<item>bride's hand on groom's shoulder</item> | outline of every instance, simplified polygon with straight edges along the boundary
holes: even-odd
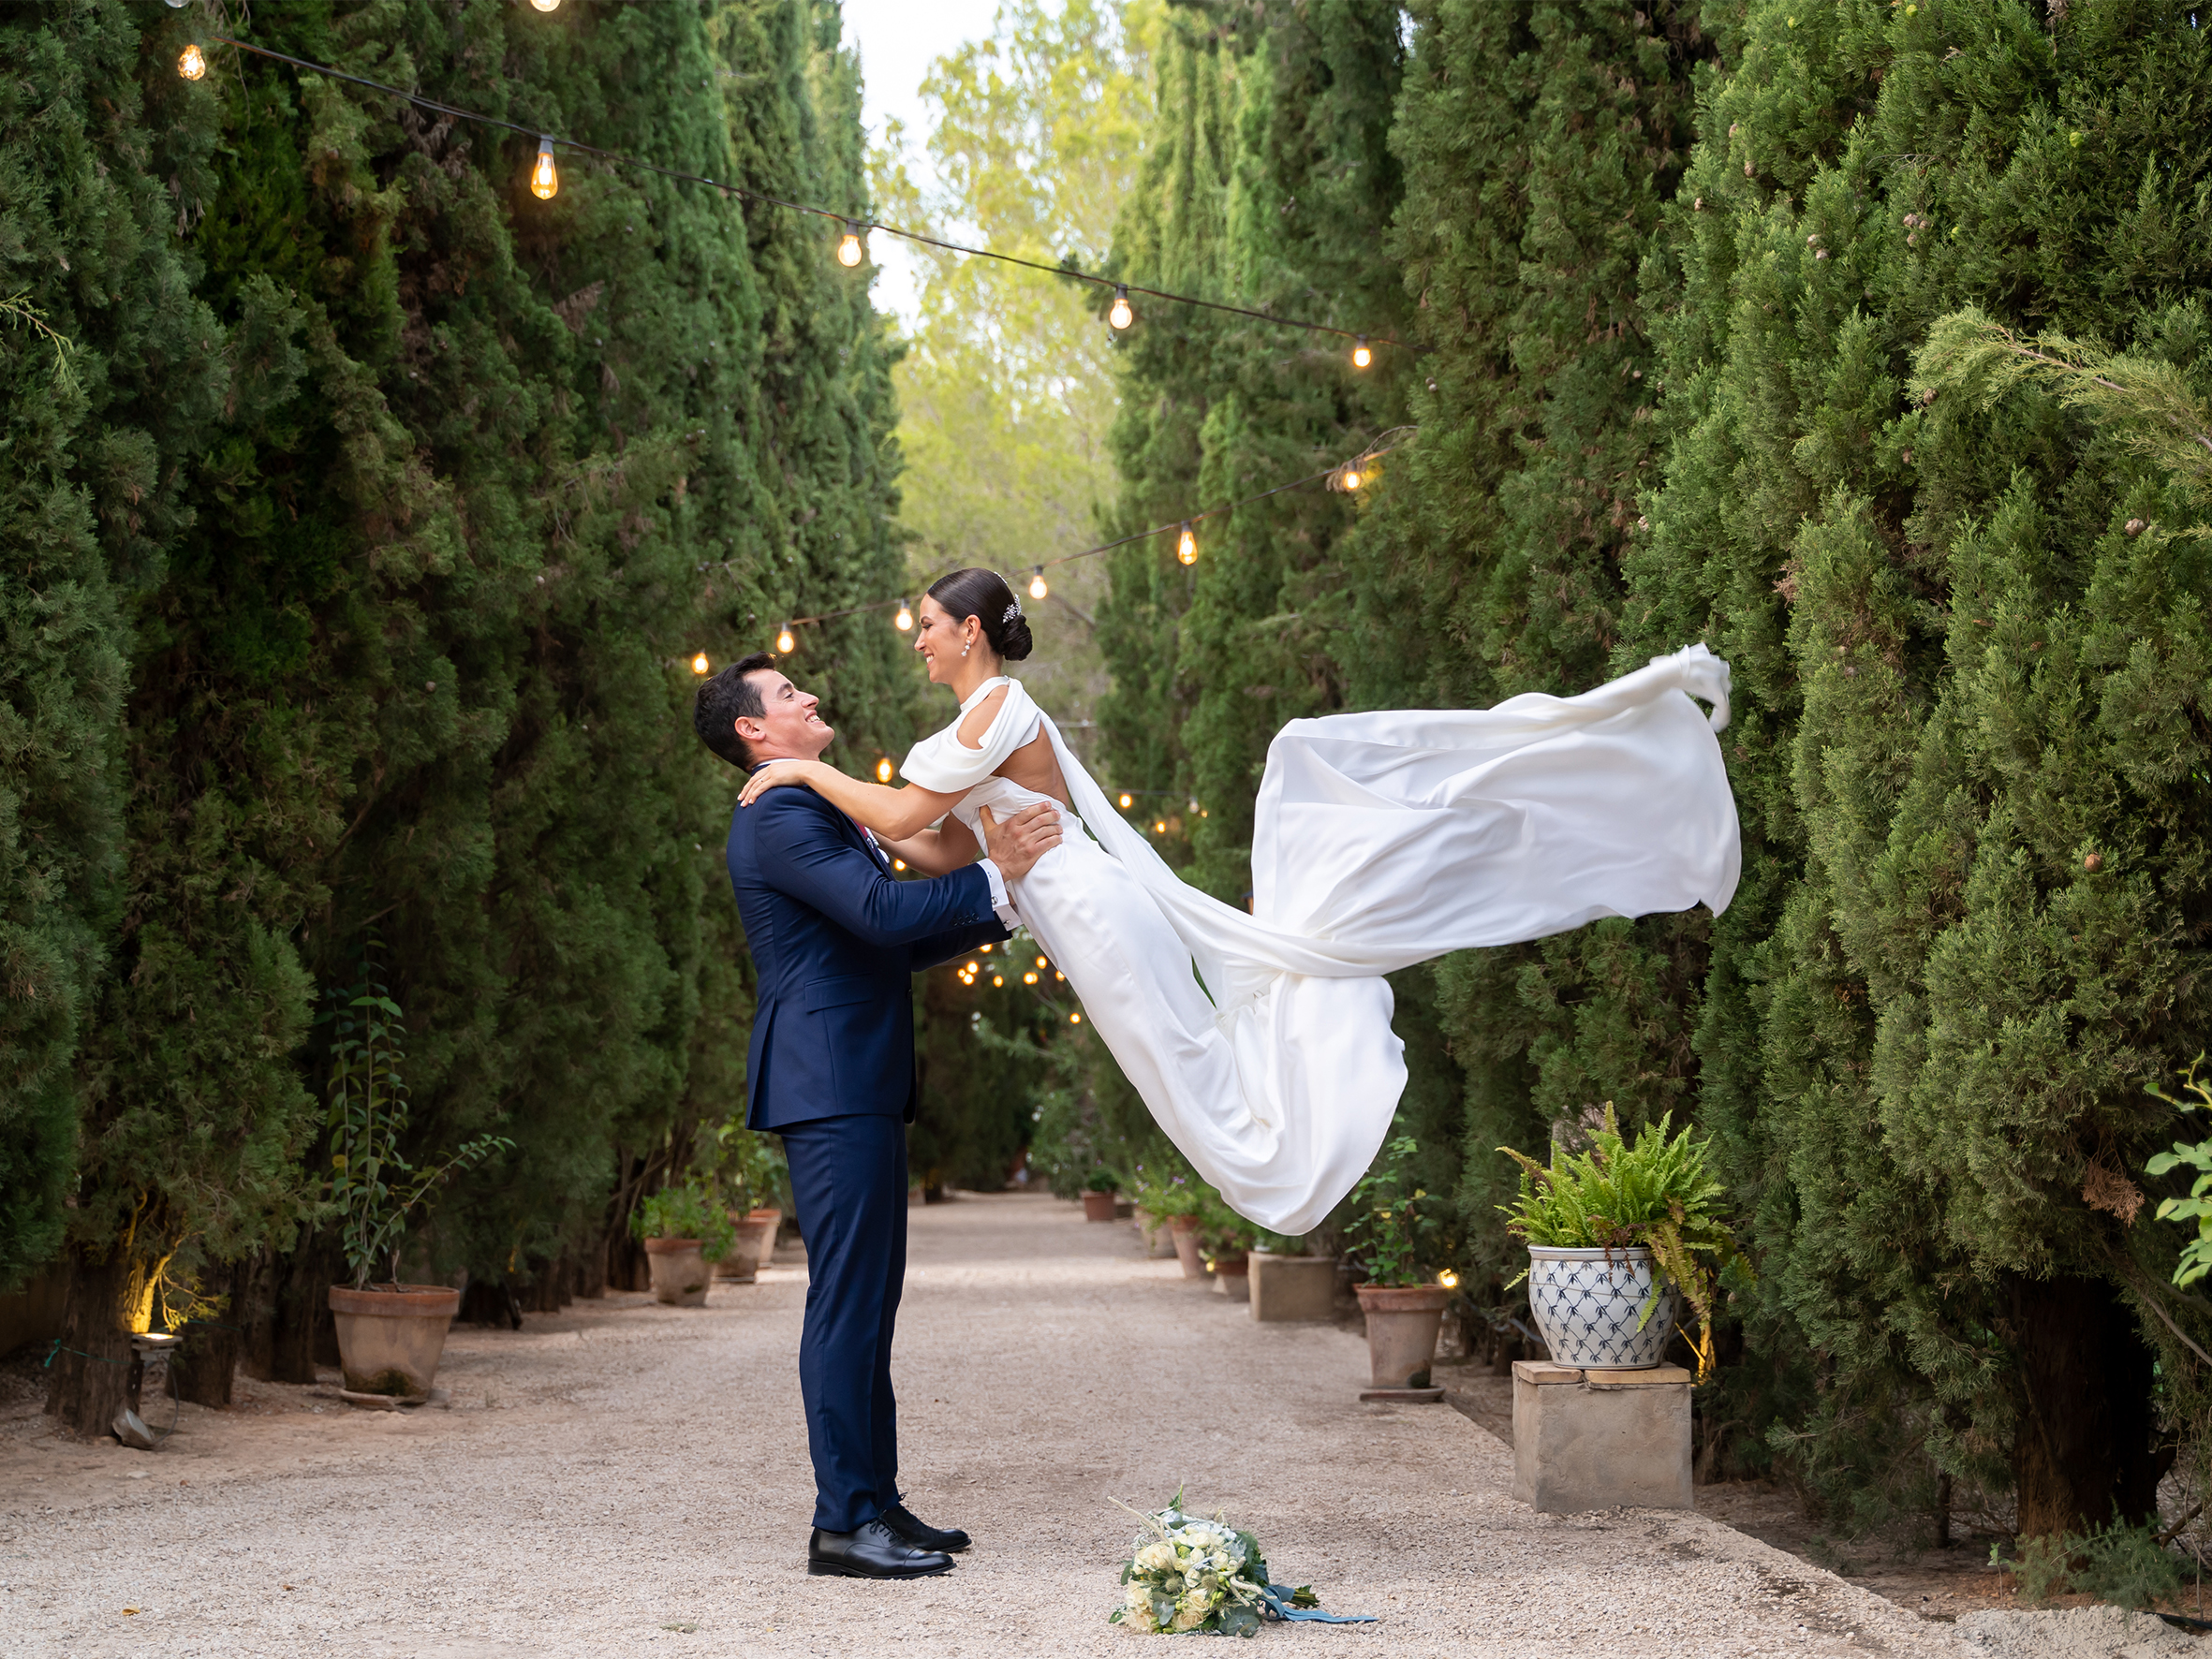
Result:
[[[740,804],[749,806],[767,791],[784,785],[803,786],[809,785],[808,769],[822,763],[781,759],[762,763],[752,770],[740,798]]]
[[[979,816],[984,831],[986,856],[997,866],[1002,875],[1010,881],[1021,878],[1050,850],[1060,844],[1062,836],[1060,813],[1054,806],[1041,802],[1030,805],[1002,822],[987,807],[980,809]]]

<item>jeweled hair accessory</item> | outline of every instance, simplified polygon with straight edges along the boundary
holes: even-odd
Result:
[[[1002,624],[1009,624],[1022,617],[1024,613],[1018,601],[1010,604],[1002,617]]]

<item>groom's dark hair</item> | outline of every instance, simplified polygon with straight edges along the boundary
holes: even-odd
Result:
[[[740,717],[761,718],[764,713],[763,698],[750,676],[774,666],[776,659],[772,653],[758,652],[742,658],[703,683],[695,698],[693,724],[699,738],[717,756],[749,773],[754,762],[749,747],[734,731],[734,722]]]

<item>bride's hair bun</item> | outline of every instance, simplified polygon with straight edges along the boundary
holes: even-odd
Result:
[[[954,618],[963,620],[971,615],[978,617],[984,638],[995,653],[1006,661],[1024,661],[1033,653],[1033,638],[1022,608],[1002,575],[985,568],[970,567],[950,573],[930,586],[926,594]]]

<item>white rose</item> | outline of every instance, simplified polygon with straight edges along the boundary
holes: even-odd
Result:
[[[1134,1558],[1134,1567],[1141,1572],[1150,1572],[1174,1570],[1179,1565],[1178,1556],[1172,1545],[1162,1541],[1156,1541],[1139,1549]]]

